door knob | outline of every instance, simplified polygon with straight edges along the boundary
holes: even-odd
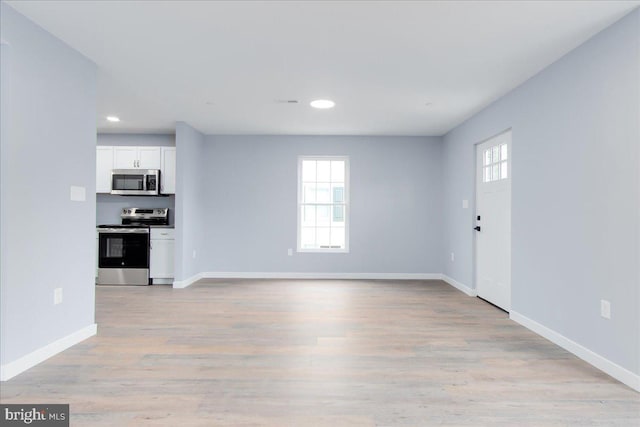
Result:
[[[478,231],[479,232],[481,231],[481,227],[480,226],[476,226],[475,228],[474,226],[474,230]]]

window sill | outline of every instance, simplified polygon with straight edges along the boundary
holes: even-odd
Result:
[[[348,248],[344,249],[302,249],[298,248],[297,251],[299,253],[314,253],[335,254],[342,254],[349,253],[349,249]]]

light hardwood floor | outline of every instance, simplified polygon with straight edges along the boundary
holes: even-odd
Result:
[[[470,425],[479,426],[640,426],[640,394],[508,319],[507,314],[478,299],[468,297],[440,281],[212,281],[174,290],[167,286],[137,287],[97,287],[97,335],[1,385],[1,403],[71,403],[71,426],[388,426]]]

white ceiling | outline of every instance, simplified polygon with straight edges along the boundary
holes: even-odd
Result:
[[[176,121],[185,121],[208,134],[439,135],[443,134],[639,5],[640,1],[432,1],[428,2],[378,1],[257,2],[169,1],[46,1],[7,1],[11,6],[94,61],[98,67],[98,130],[109,132],[173,132]],[[313,110],[307,103],[316,98],[330,98],[338,104],[331,110]],[[104,118],[116,114],[123,121],[111,125]],[[300,100],[299,105],[276,102],[289,99]]]

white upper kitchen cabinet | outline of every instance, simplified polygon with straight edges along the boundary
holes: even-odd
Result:
[[[110,193],[111,189],[111,172],[114,167],[114,151],[112,146],[98,146],[96,153],[96,193]]]
[[[114,147],[114,169],[161,169],[161,147],[143,147],[121,146]]]
[[[138,168],[145,169],[161,169],[161,147],[138,147]]]
[[[138,152],[137,147],[132,147],[128,146],[124,147],[117,146],[119,147],[113,147],[114,151],[113,169],[131,169],[136,167]]]
[[[176,182],[176,147],[162,147],[161,187],[161,194],[175,194]]]

